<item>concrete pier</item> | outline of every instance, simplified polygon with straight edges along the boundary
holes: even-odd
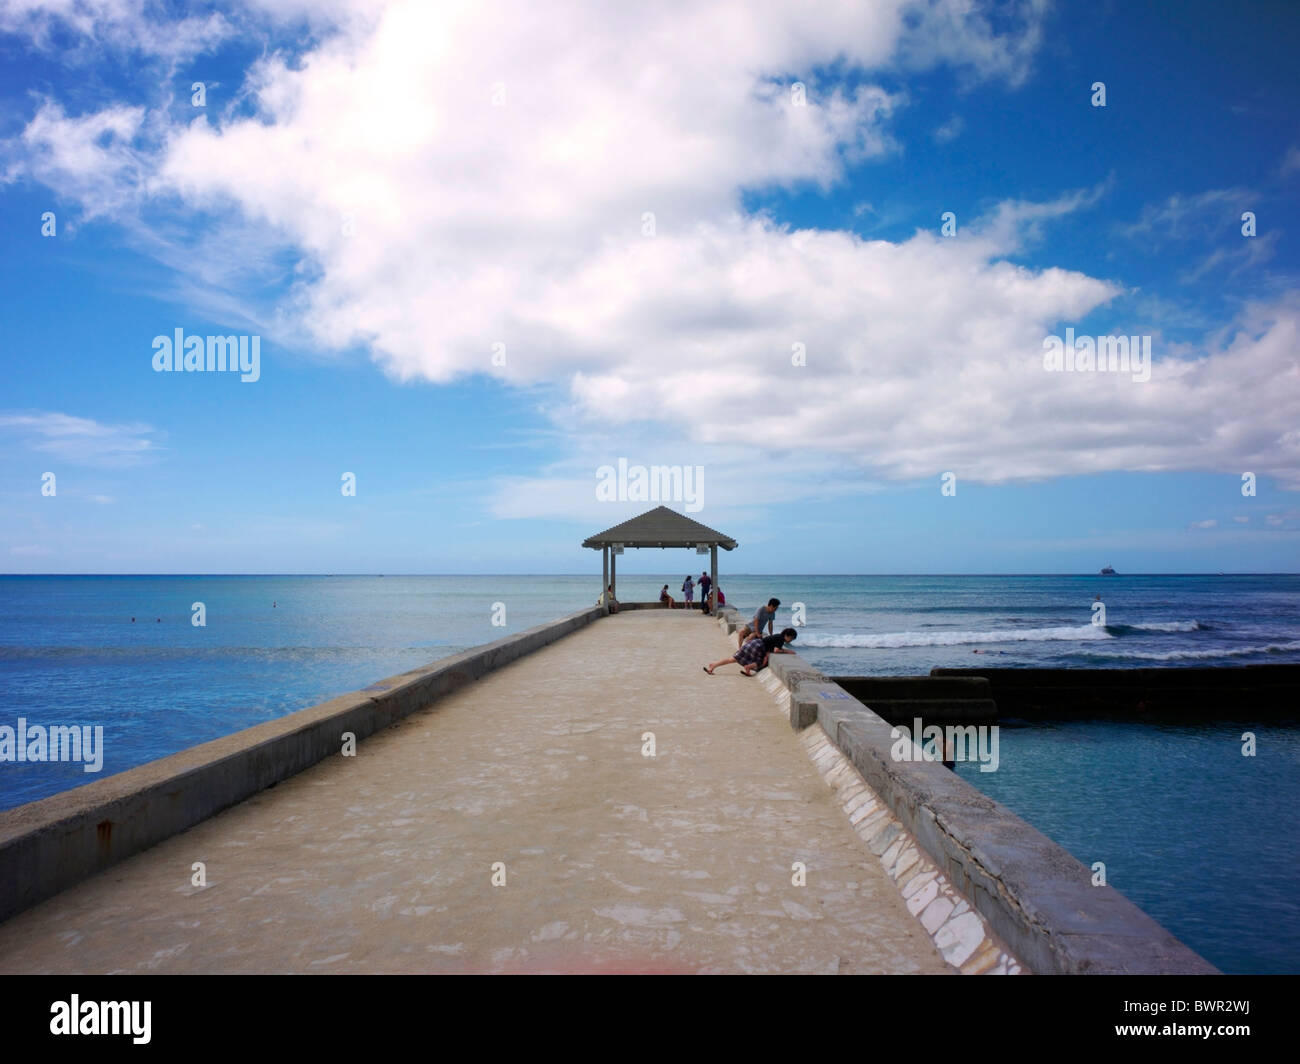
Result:
[[[601,619],[449,693],[359,743],[356,757],[334,755],[0,924],[0,972],[440,972],[595,971],[940,973],[951,970],[782,717],[764,686],[730,668],[706,677],[700,665],[734,651],[734,639],[693,611],[633,611]],[[201,861],[207,886],[191,882]],[[806,869],[806,885],[795,885],[797,864]]]

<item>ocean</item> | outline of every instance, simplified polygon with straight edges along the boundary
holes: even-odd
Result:
[[[0,810],[29,802],[276,717],[595,603],[600,578],[579,576],[0,576],[0,724],[103,724],[103,771],[89,775],[80,764],[0,764]],[[1109,881],[1222,970],[1241,972],[1300,972],[1300,725],[1300,719],[1282,723],[1198,722],[1154,725],[1083,721],[1004,725],[997,773],[958,766],[964,777],[1049,835],[1085,863],[1105,862]],[[1300,576],[727,576],[720,580],[729,602],[749,612],[772,595],[781,599],[778,628],[800,610],[798,653],[829,674],[926,674],[935,666],[1127,667],[1300,662]],[[653,600],[665,581],[676,595],[684,574],[622,575],[619,598]],[[1258,756],[1242,758],[1238,739],[1245,729],[1257,732]]]

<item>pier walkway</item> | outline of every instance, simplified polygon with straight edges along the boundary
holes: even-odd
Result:
[[[607,617],[474,683],[359,744],[356,757],[335,756],[0,924],[0,972],[523,972],[572,971],[934,973],[952,971],[907,906],[761,684],[730,667],[709,678],[700,665],[735,650],[734,640],[697,614],[652,610]],[[205,864],[207,887],[191,886],[193,863]],[[806,886],[791,885],[794,862],[806,865]],[[654,732],[655,757],[643,755],[646,732]]]

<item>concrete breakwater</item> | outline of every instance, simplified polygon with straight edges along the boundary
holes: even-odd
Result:
[[[990,682],[982,676],[933,677],[929,676],[891,676],[887,677],[849,676],[832,678],[834,682],[891,724],[903,723],[910,724],[916,716],[932,723],[992,723],[998,718],[998,707],[994,700]]]
[[[916,716],[935,723],[988,722],[1011,718],[1034,720],[1111,718],[1139,722],[1150,719],[1211,719],[1278,720],[1300,718],[1300,665],[1279,664],[1205,668],[1172,666],[1128,669],[1053,668],[934,668],[928,676],[834,676],[832,680],[890,723],[910,723]]]
[[[935,668],[925,680],[930,684],[983,682],[988,687],[986,697],[996,704],[996,715],[1003,718],[1048,719],[1112,717],[1136,721],[1149,717],[1160,717],[1274,720],[1300,718],[1300,665],[1289,664],[1201,667],[1171,666],[1127,669],[963,668]]]
[[[1111,886],[1093,886],[1090,870],[1055,842],[934,760],[895,760],[897,729],[836,682],[795,655],[772,655],[769,667],[790,692],[790,723],[797,730],[818,725],[954,885],[1023,962],[1038,974],[1214,974],[1216,969]],[[743,622],[735,609],[723,609],[718,620],[731,633]]]

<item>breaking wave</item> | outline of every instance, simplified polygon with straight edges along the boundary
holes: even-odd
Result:
[[[1153,632],[1172,633],[1211,630],[1212,626],[1194,620],[1189,621],[1155,622],[1145,622],[1129,625],[1107,625],[1108,630],[1117,635],[1122,635],[1131,632]]]
[[[832,648],[893,648],[1017,642],[1103,640],[1114,638],[1105,628],[1088,624],[1077,626],[981,631],[828,634],[800,636],[804,646]]]
[[[1227,658],[1290,652],[1300,650],[1300,640],[1284,643],[1274,643],[1263,646],[1240,647],[1196,650],[1174,650],[1166,652],[1149,652],[1116,650],[1088,656],[1156,661],[1208,660],[1218,658]]]
[[[995,629],[987,631],[912,631],[888,633],[801,634],[801,641],[804,646],[829,648],[866,648],[877,649],[1024,642],[1069,641],[1092,641],[1119,638],[1140,633],[1180,633],[1211,630],[1211,626],[1195,620],[1097,626],[1091,624],[1020,629]]]

